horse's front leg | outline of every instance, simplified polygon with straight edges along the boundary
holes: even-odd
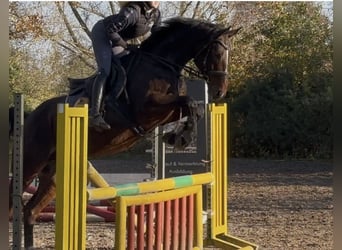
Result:
[[[172,94],[167,95],[150,95],[150,102],[148,102],[148,108],[154,110],[158,114],[158,110],[163,113],[163,112],[171,110],[175,110],[177,114],[175,114],[181,118],[187,116],[196,117],[196,120],[198,120],[204,116],[204,107],[197,104],[197,102],[192,99],[192,97],[185,95],[181,95],[183,96]]]
[[[205,110],[203,105],[199,105],[196,101],[189,96],[179,96],[177,100],[177,104],[182,108],[182,117],[188,116],[197,120],[198,120],[204,117]]]

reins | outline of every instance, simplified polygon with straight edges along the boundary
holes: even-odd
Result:
[[[138,50],[133,51],[136,53],[139,53],[143,55],[147,55],[150,58],[152,58],[168,68],[179,76],[184,76],[178,72],[182,70],[183,70],[189,74],[190,75],[201,78],[207,80],[208,78],[204,74],[200,73],[200,71],[193,68],[189,66],[183,66],[183,67],[168,60],[162,57],[149,52],[142,51]]]
[[[173,71],[177,74],[179,74],[178,76],[184,76],[178,72],[182,70],[183,70],[189,74],[191,76],[197,77],[205,80],[209,80],[208,79],[210,75],[215,75],[222,76],[226,77],[228,73],[225,71],[210,71],[206,69],[203,69],[203,73],[198,70],[190,66],[185,65],[183,67],[179,65],[169,61],[166,59],[162,57],[149,52],[142,51],[140,50],[134,49],[133,52],[138,53],[144,54],[156,60]],[[212,48],[213,43],[217,43],[220,45],[227,51],[228,51],[228,46],[223,42],[217,39],[214,40],[210,42],[193,57],[194,61],[203,51],[207,50],[205,56],[203,60],[203,66],[207,68],[207,62],[209,53]]]

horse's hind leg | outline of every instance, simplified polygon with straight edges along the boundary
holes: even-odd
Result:
[[[44,150],[39,148],[39,150],[32,152],[28,152],[26,151],[24,152],[22,180],[22,191],[24,192],[26,189],[45,167],[47,166],[48,160],[43,159],[39,156],[46,154],[47,156],[48,154],[42,151]],[[9,215],[10,219],[12,217],[13,209],[13,192],[14,188],[13,183],[13,178],[12,178],[9,185]]]
[[[12,219],[13,213],[13,188],[14,190],[13,184],[14,186],[13,177],[10,181],[9,186],[9,219]],[[23,192],[25,191],[27,187],[31,184],[35,177],[36,176],[32,176],[29,178],[24,180],[23,185]]]
[[[25,248],[33,247],[33,227],[37,217],[38,217],[40,212],[55,198],[56,194],[55,171],[55,163],[52,164],[48,165],[43,169],[39,175],[39,183],[37,191],[35,193],[25,206],[24,209],[24,242]]]

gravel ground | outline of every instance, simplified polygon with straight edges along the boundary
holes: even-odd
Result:
[[[230,234],[257,244],[263,249],[277,250],[289,249],[328,250],[333,248],[333,198],[332,163],[315,161],[262,161],[238,159],[231,159],[229,170],[228,211],[229,221],[228,225]],[[87,223],[87,249],[113,249],[114,241],[114,225],[110,223]],[[54,223],[38,223],[35,227],[35,249],[54,249]],[[105,161],[97,161],[99,172],[124,172],[128,169],[133,172],[149,172],[143,167],[145,163],[120,160],[116,160],[109,169]],[[9,227],[11,236],[12,226],[10,222]],[[10,250],[12,245],[10,236],[9,245]],[[120,166],[120,170],[116,169],[112,166]],[[122,168],[125,162],[129,165]]]

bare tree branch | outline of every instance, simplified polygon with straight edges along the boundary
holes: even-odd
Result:
[[[96,68],[93,64],[89,63],[87,59],[83,56],[81,55],[83,54],[76,52],[78,51],[74,49],[59,41],[56,41],[56,45],[57,44],[63,48],[69,51],[73,54],[74,54],[86,65],[90,68],[94,69],[95,71],[96,69]],[[65,41],[64,41],[62,42],[67,42]]]
[[[79,5],[79,6],[76,7],[80,9],[81,9],[88,13],[91,13],[100,17],[103,18],[106,16],[104,13],[96,9],[94,8],[96,7],[91,7],[87,8],[89,7],[83,5]]]
[[[111,11],[112,14],[115,14],[116,9],[113,2],[111,1],[110,0],[109,4]]]
[[[91,37],[91,33],[86,24],[81,17],[79,13],[76,8],[76,4],[75,6],[74,2],[68,2],[69,5],[71,9],[79,23],[81,27],[85,32],[88,36],[90,39]]]
[[[71,37],[71,38],[75,44],[78,44],[78,40],[72,29],[72,28],[69,22],[67,17],[64,12],[61,6],[61,2],[55,2],[55,3],[60,14],[68,31],[68,32]]]
[[[188,9],[189,7],[190,5],[191,7],[192,2],[190,1],[188,2],[180,2],[180,11],[179,15],[181,16],[185,16],[184,15]]]
[[[193,11],[192,18],[194,18],[198,17],[198,14],[200,10],[200,2],[199,0],[196,4],[196,5]]]

